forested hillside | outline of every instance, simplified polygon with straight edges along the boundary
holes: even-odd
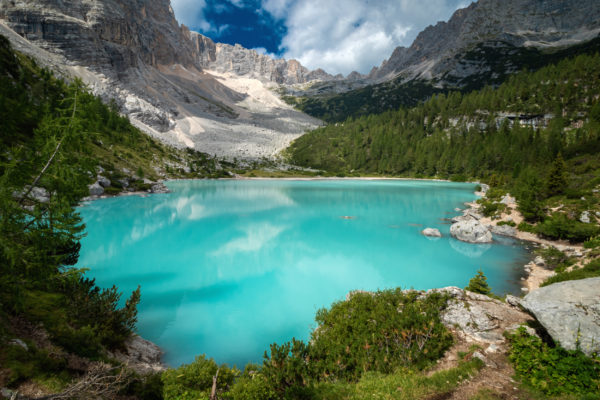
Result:
[[[89,360],[106,359],[106,351],[121,348],[126,339],[132,335],[136,321],[136,306],[140,298],[139,288],[123,305],[118,288],[100,289],[80,271],[73,268],[78,259],[80,246],[79,240],[84,234],[84,227],[75,207],[83,197],[89,195],[88,186],[96,180],[100,170],[113,181],[106,189],[110,194],[125,190],[118,180],[127,178],[128,186],[134,190],[146,190],[149,184],[143,178],[157,179],[162,176],[218,176],[224,173],[216,170],[216,161],[204,154],[165,147],[139,131],[117,112],[116,106],[107,106],[98,98],[90,94],[79,81],[65,82],[27,57],[13,51],[8,40],[0,35],[0,377],[0,387],[13,387],[24,381],[33,380],[58,392],[75,376],[79,376],[93,366]],[[26,345],[9,341],[15,336],[27,340]],[[116,372],[110,369],[108,382]]]
[[[471,74],[464,78],[444,76],[444,82],[416,80],[406,82],[406,77],[400,76],[390,81],[335,95],[326,95],[310,97],[297,97],[289,96],[284,99],[308,114],[329,122],[342,122],[348,118],[380,113],[404,107],[413,107],[434,95],[440,93],[447,93],[452,90],[459,90],[464,93],[480,89],[488,85],[496,86],[502,84],[511,74],[522,69],[536,70],[565,58],[585,54],[593,54],[600,49],[600,37],[589,42],[563,49],[540,50],[536,48],[516,47],[503,42],[481,43],[465,53],[455,55],[461,64],[474,66],[485,65],[485,68],[474,68]]]
[[[343,176],[363,173],[407,176],[448,178],[457,180],[478,179],[500,186],[506,186],[520,197],[522,209],[532,222],[545,218],[542,202],[556,195],[567,195],[573,199],[585,198],[587,202],[576,207],[594,208],[597,200],[596,188],[600,181],[600,56],[596,54],[567,59],[533,73],[525,71],[515,75],[497,89],[489,87],[467,94],[456,92],[436,95],[422,105],[348,120],[316,130],[296,140],[289,149],[292,162],[299,165],[329,171]],[[549,183],[553,178],[560,183]]]

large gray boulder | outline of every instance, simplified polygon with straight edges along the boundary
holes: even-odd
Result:
[[[562,282],[543,287],[528,294],[521,303],[523,307],[533,314],[554,340],[566,349],[571,350],[579,349],[587,355],[600,352],[600,277]]]
[[[100,184],[99,182],[95,182],[94,184],[88,186],[90,196],[100,196],[104,193],[104,189]]]
[[[492,242],[492,234],[488,229],[477,220],[472,219],[470,220],[466,220],[455,223],[451,226],[450,232],[452,236],[462,241],[472,243],[488,243]]]

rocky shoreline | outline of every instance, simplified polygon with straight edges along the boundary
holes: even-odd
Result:
[[[466,220],[476,221],[475,224],[481,226],[490,233],[490,242],[493,240],[491,235],[499,235],[513,238],[520,241],[532,243],[543,248],[553,247],[571,257],[576,257],[583,261],[587,251],[582,245],[575,245],[571,244],[567,241],[555,241],[543,239],[532,233],[519,231],[516,227],[510,226],[511,223],[517,226],[525,220],[517,208],[518,206],[515,198],[510,196],[508,193],[499,201],[506,206],[505,210],[496,218],[485,217],[480,211],[480,205],[477,201],[465,203],[466,208],[463,212],[463,216],[456,217],[451,221],[455,223]],[[522,281],[522,291],[526,293],[530,292],[539,288],[544,281],[555,274],[552,270],[546,268],[546,262],[542,257],[538,256],[523,267],[527,276]],[[482,184],[482,191],[474,193],[482,198],[486,197],[489,186]]]

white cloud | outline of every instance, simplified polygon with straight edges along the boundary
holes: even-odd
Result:
[[[206,6],[206,0],[171,0],[171,4],[176,17],[180,24],[184,24],[189,27],[197,28],[204,31],[208,31],[213,29],[210,23],[205,20],[203,12]]]
[[[259,251],[267,245],[287,228],[283,226],[275,226],[269,223],[264,223],[260,224],[257,224],[244,228],[244,236],[233,239],[222,246],[218,249],[211,253],[214,256],[228,255],[241,252],[255,252]]]
[[[204,11],[207,7],[206,0],[171,0],[171,4],[177,20],[180,24],[184,24],[192,29],[201,31],[215,38],[220,37],[230,26],[226,24],[219,26],[215,26],[206,20],[204,15]],[[241,0],[230,0],[231,3],[236,6],[241,6]]]
[[[372,67],[380,65],[382,61],[390,56],[395,47],[400,45],[408,46],[422,29],[441,20],[447,20],[458,7],[459,0],[346,0],[342,2],[338,0],[262,0],[263,9],[276,18],[284,20],[288,32],[282,40],[281,48],[286,59],[295,58],[310,69],[322,68],[331,73],[340,73],[347,74],[354,70],[367,74]]]

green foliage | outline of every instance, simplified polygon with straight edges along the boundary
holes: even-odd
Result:
[[[563,281],[583,279],[589,278],[596,277],[600,276],[600,259],[593,260],[582,268],[575,269],[569,272],[561,272],[549,278],[543,282],[541,286],[545,286]]]
[[[329,310],[322,309],[317,312],[316,319],[318,327],[311,335],[311,363],[315,373],[321,380],[334,379],[344,379],[357,380],[366,371],[376,371],[388,374],[401,365],[422,368],[439,358],[452,343],[452,337],[440,321],[440,311],[445,307],[446,298],[439,294],[433,294],[420,298],[417,292],[407,292],[397,289],[370,293],[356,293],[347,301],[334,303]]]
[[[325,383],[316,386],[316,398],[327,400],[347,399],[352,400],[388,399],[403,400],[440,399],[448,398],[459,385],[469,378],[477,374],[477,372],[484,364],[476,358],[468,362],[461,362],[458,367],[434,373],[429,376],[411,369],[401,368],[390,374],[384,374],[376,372],[365,373],[357,383],[343,383],[345,382]]]
[[[58,378],[64,384],[68,383],[72,377],[66,372],[67,361],[57,357],[44,350],[39,349],[31,343],[28,343],[28,350],[13,344],[0,343],[0,365],[8,369],[8,374],[2,384],[8,387],[13,387],[31,378],[43,380],[52,377]]]
[[[565,269],[573,264],[574,260],[566,255],[565,253],[559,250],[551,246],[547,248],[542,248],[535,251],[535,253],[541,256],[545,261],[547,266],[552,269],[556,270],[558,272]]]
[[[564,213],[555,213],[536,226],[536,232],[546,238],[557,240],[568,240],[575,243],[578,242],[580,243],[585,241],[600,234],[600,227],[594,224],[586,224],[569,218]]]
[[[123,392],[122,394],[133,397],[138,400],[164,400],[163,394],[164,386],[162,380],[162,373],[151,373],[151,374],[139,376],[134,376]]]
[[[286,399],[307,399],[311,397],[312,390],[310,357],[309,352],[310,347],[303,342],[295,339],[291,339],[293,340],[282,345],[272,344],[270,350],[270,355],[265,352],[262,372],[266,380],[268,386],[276,392],[279,398]]]
[[[162,375],[162,380],[164,387],[163,392],[165,400],[186,400],[209,399],[214,377],[218,371],[217,388],[218,392],[224,392],[228,390],[239,373],[235,368],[229,369],[225,364],[218,366],[212,358],[208,359],[203,355],[196,357],[192,363],[183,365],[178,368],[165,371]]]
[[[547,395],[573,394],[584,395],[590,395],[597,394],[600,390],[600,363],[589,358],[579,351],[568,351],[559,347],[550,347],[537,337],[528,335],[523,327],[514,334],[509,336],[511,348],[509,357],[515,368],[516,376],[526,384],[542,391]]]
[[[547,185],[547,193],[551,196],[560,194],[564,192],[567,187],[568,179],[566,171],[567,171],[567,167],[564,161],[560,152],[559,152],[552,165],[549,173]]]
[[[497,224],[497,226],[508,226],[515,227],[518,225],[515,222],[511,221],[499,221]]]
[[[588,240],[584,242],[584,247],[588,249],[592,249],[600,247],[600,236],[595,236],[597,237],[593,237]]]
[[[517,196],[519,204],[518,208],[519,210],[527,221],[538,221],[545,216],[545,210],[542,201],[546,196],[543,182],[538,171],[531,167],[528,167],[521,173],[515,184],[515,195]]]
[[[277,394],[263,373],[260,372],[260,367],[250,364],[245,367],[244,373],[236,379],[228,393],[224,394],[224,398],[234,400],[269,400],[277,398]]]
[[[505,204],[504,204],[497,202],[490,201],[484,200],[478,200],[478,201],[481,205],[480,211],[481,210],[484,216],[489,217],[493,216],[505,210],[506,208]]]
[[[476,293],[487,295],[491,295],[491,290],[487,282],[487,279],[482,270],[481,269],[477,271],[477,274],[469,281],[469,285],[465,289],[470,291]]]

